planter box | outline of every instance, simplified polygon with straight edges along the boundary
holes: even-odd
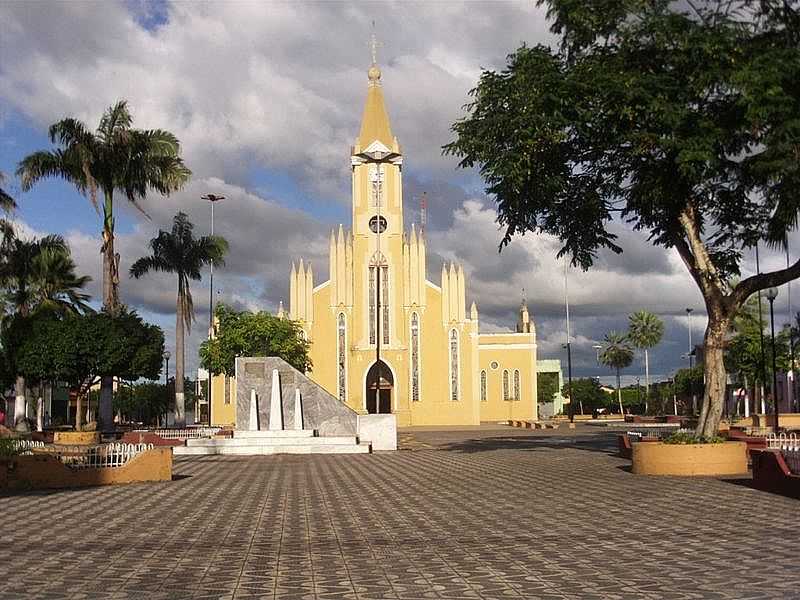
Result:
[[[750,450],[753,468],[753,485],[758,489],[788,496],[794,498],[800,499],[800,475],[792,474],[779,450],[770,449]]]
[[[779,423],[781,428],[792,429],[796,429],[800,428],[800,413],[781,413],[779,416]],[[774,427],[774,414],[754,414],[752,417],[753,427]]]
[[[100,443],[100,431],[54,431],[53,444],[72,445],[94,445]]]
[[[141,482],[171,481],[172,475],[172,448],[161,447],[146,451],[132,458],[124,465],[116,467],[73,469],[67,466],[54,456],[41,454],[18,456],[0,460],[0,489],[25,490],[71,488]]]
[[[716,444],[665,444],[660,442],[633,444],[632,461],[632,473],[650,475],[700,476],[736,475],[747,473],[747,447],[745,442],[727,442]]]

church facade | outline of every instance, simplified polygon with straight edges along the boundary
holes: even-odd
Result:
[[[300,323],[311,348],[311,378],[353,409],[360,413],[390,412],[396,414],[398,426],[423,425],[476,425],[483,421],[537,418],[537,351],[535,327],[523,301],[514,333],[479,333],[479,312],[474,302],[467,308],[467,280],[461,264],[443,264],[437,284],[428,279],[426,238],[414,225],[407,229],[403,220],[402,149],[391,129],[377,65],[373,62],[368,74],[367,94],[360,131],[351,149],[352,199],[352,222],[350,230],[341,225],[330,234],[328,280],[316,283],[312,266],[300,257],[291,267],[288,315],[281,305],[280,314]],[[214,384],[214,422],[231,423],[224,403],[236,383]]]

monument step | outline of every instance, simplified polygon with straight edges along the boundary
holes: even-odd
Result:
[[[306,445],[315,446],[357,444],[356,436],[336,436],[334,437],[297,437],[293,438],[287,437],[265,438],[235,438],[219,439],[191,438],[186,440],[186,446],[195,447],[224,447],[247,446],[266,446],[273,445],[277,446],[298,445]]]
[[[234,430],[233,435],[234,439],[239,438],[262,438],[266,439],[287,438],[309,438],[315,436],[316,431],[307,429],[301,430],[294,430],[288,429],[286,430],[256,430],[252,431],[246,430]]]
[[[178,455],[244,455],[249,456],[283,454],[359,454],[370,453],[370,444],[325,444],[315,445],[298,443],[290,445],[260,445],[238,446],[218,446],[214,447],[204,446],[179,446],[173,447],[173,454]]]

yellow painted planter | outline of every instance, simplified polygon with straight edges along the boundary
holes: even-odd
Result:
[[[746,442],[728,442],[716,444],[665,444],[661,442],[633,443],[632,472],[636,474],[650,475],[705,476],[734,475],[748,473]]]
[[[72,445],[85,445],[100,444],[100,431],[56,431],[54,434],[53,444]]]

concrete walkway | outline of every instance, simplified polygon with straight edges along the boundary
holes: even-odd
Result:
[[[467,431],[401,431],[403,451],[371,455],[333,456],[198,457],[177,459],[174,482],[8,496],[1,499],[3,526],[0,544],[0,598],[241,598],[320,599],[481,598],[788,598],[800,596],[800,566],[797,542],[800,502],[753,490],[742,480],[640,478],[626,471],[627,462],[613,455],[614,437],[594,429],[537,431],[485,426]]]

